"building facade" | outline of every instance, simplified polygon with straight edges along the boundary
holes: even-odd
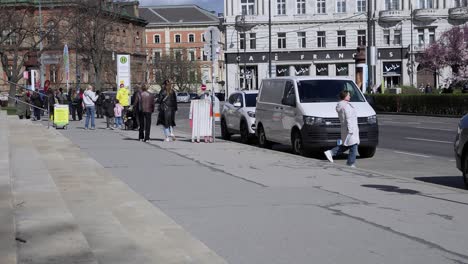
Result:
[[[148,82],[158,87],[161,81],[158,74],[162,74],[160,70],[162,62],[161,58],[165,56],[170,56],[185,61],[195,62],[194,70],[188,69],[194,77],[189,81],[196,80],[190,89],[195,93],[200,89],[202,84],[206,85],[207,89],[213,89],[218,92],[224,89],[222,82],[224,79],[224,66],[223,43],[224,37],[220,36],[219,42],[221,42],[219,52],[217,55],[218,60],[213,68],[205,52],[206,46],[204,35],[209,27],[220,27],[220,21],[218,16],[195,5],[175,5],[173,6],[163,6],[141,7],[140,12],[141,16],[149,22],[146,28],[146,47],[150,68],[148,76]],[[213,70],[214,68],[214,84],[212,81]]]
[[[375,80],[369,80],[361,72],[366,72],[365,62],[359,61],[358,48],[365,50],[368,41],[368,0],[225,0],[226,53],[227,85],[230,90],[241,89],[258,89],[262,79],[269,77],[269,30],[268,26],[269,2],[271,3],[272,32],[271,37],[271,76],[305,75],[316,76],[346,76],[355,80],[361,87],[366,79],[370,82],[370,87],[380,85],[384,88],[412,84],[416,86],[428,83],[434,87],[442,83],[446,76],[438,76],[420,67],[417,61],[418,54],[445,31],[456,25],[468,22],[468,2],[461,0],[420,0],[416,1],[406,0],[390,0],[374,1],[372,25],[375,45]]]
[[[8,67],[21,67],[20,76],[24,72],[29,72],[17,82],[21,85],[31,87],[31,70],[38,74],[34,85],[35,89],[42,89],[45,83],[49,83],[50,88],[62,88],[66,91],[67,83],[67,73],[64,61],[64,47],[66,43],[69,48],[69,56],[68,81],[70,89],[83,88],[88,84],[95,84],[96,77],[94,67],[89,55],[90,51],[77,44],[80,37],[70,24],[72,14],[76,14],[77,5],[83,8],[84,2],[77,4],[72,1],[51,1],[45,0],[39,1],[29,0],[20,2],[6,1],[0,2],[2,12],[12,13],[16,12],[18,17],[25,16],[30,18],[19,20],[27,26],[35,28],[30,35],[24,36],[16,34],[11,38],[0,44],[2,53],[7,57]],[[138,1],[116,3],[106,0],[102,0],[102,9],[103,21],[106,13],[109,20],[106,28],[100,29],[104,35],[100,49],[104,54],[101,65],[101,89],[108,90],[116,88],[116,54],[127,54],[131,55],[132,83],[141,83],[145,76],[146,66],[146,55],[144,47],[144,30],[146,22],[138,17]],[[2,79],[0,83],[0,92],[9,90],[9,85],[5,80],[9,78],[1,65]],[[42,51],[38,45],[39,35],[41,30],[48,33],[42,42]],[[42,82],[40,82],[41,62],[43,75]],[[21,36],[27,38],[20,43]],[[87,8],[94,8],[95,3]],[[91,35],[83,32],[82,36]]]

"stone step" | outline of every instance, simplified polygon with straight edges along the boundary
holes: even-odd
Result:
[[[48,140],[37,140],[33,143],[38,150],[68,207],[72,213],[94,252],[100,264],[113,263],[227,263],[202,243],[193,237],[164,213],[134,191],[94,160],[87,156],[75,145],[55,130],[42,129],[37,135]],[[89,133],[97,133],[96,130]]]
[[[35,145],[35,142],[48,139],[39,135],[44,128],[39,125],[34,125],[28,120],[20,120],[13,118],[8,118],[8,122],[12,187],[15,207],[16,236],[23,242],[17,242],[17,257],[18,263],[46,263],[50,264],[73,263],[83,263],[98,264],[97,260],[90,248],[86,238],[80,230],[75,218],[68,209],[44,162],[40,152]]]
[[[0,224],[0,263],[5,264],[17,264],[16,252],[15,231],[15,225],[13,201],[11,186],[10,167],[10,149],[8,140],[9,136],[9,132],[7,124],[7,118],[6,111],[0,111]]]

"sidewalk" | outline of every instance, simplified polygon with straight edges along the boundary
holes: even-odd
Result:
[[[185,231],[171,219],[111,174],[94,160],[85,155],[79,148],[54,129],[49,130],[38,123],[5,116],[0,112],[1,143],[0,148],[1,183],[0,217],[9,221],[2,221],[0,241],[0,264],[25,263],[99,263],[103,264],[154,263],[225,263],[225,261]],[[5,156],[9,157],[11,186],[6,185],[5,162]],[[24,242],[15,242],[15,237]],[[9,224],[13,218],[15,225]]]
[[[190,144],[188,135],[180,134],[176,142],[163,142],[160,127],[153,127],[150,143],[137,142],[137,131],[108,130],[84,131],[78,122],[72,122],[70,130],[49,130],[38,124],[0,115],[0,168],[10,167],[10,175],[0,169],[0,217],[11,221],[0,228],[0,263],[257,263],[435,263],[468,263],[466,220],[468,216],[468,192],[346,167],[321,161],[219,140],[214,144]],[[12,244],[13,236],[21,238],[25,243]],[[12,182],[11,190],[7,182],[10,176]]]

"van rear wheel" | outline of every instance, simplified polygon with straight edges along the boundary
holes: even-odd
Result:
[[[247,144],[250,142],[250,135],[246,121],[242,121],[240,125],[240,129],[241,141],[242,143]]]
[[[271,148],[271,142],[268,141],[266,137],[266,135],[264,129],[262,125],[259,125],[258,130],[258,138],[259,146],[262,148]]]
[[[376,147],[358,147],[358,151],[361,158],[371,158],[375,155],[376,151]]]

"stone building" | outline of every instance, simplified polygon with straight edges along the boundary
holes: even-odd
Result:
[[[224,79],[224,61],[223,48],[224,36],[219,39],[220,45],[219,54],[217,54],[218,60],[214,69],[215,83],[211,82],[212,72],[212,64],[204,53],[205,47],[204,34],[208,27],[217,27],[221,24],[218,16],[195,5],[175,5],[171,6],[162,6],[140,7],[140,16],[148,21],[146,28],[146,47],[151,70],[149,73],[149,82],[158,86],[156,75],[158,74],[158,65],[162,56],[168,55],[173,56],[181,56],[190,61],[197,61],[199,68],[192,73],[200,76],[201,83],[195,85],[194,90],[201,87],[202,83],[206,85],[208,90],[213,89],[218,92],[224,89],[222,82]]]
[[[35,89],[41,89],[45,83],[50,83],[51,88],[66,88],[66,76],[63,53],[65,44],[69,46],[69,79],[70,89],[79,87],[84,88],[88,83],[95,84],[94,65],[86,54],[90,52],[81,46],[77,51],[79,36],[74,31],[70,31],[70,23],[69,18],[72,14],[76,14],[76,9],[79,4],[82,8],[85,1],[76,2],[72,1],[41,0],[43,1],[28,0],[24,1],[0,1],[0,8],[6,12],[16,12],[20,13],[29,12],[30,18],[33,22],[30,26],[37,28],[35,36],[27,36],[38,42],[41,27],[43,32],[47,32],[47,36],[42,42],[43,48],[41,53],[38,46],[29,46],[35,41],[24,41],[16,52],[20,56],[19,63],[24,57],[24,64],[21,70],[30,73],[24,76],[30,79],[21,78],[17,84],[30,86],[31,71],[35,71],[39,76],[42,60],[43,78],[42,83],[36,80]],[[103,58],[101,80],[101,89],[108,90],[116,87],[116,64],[115,59],[117,54],[130,54],[132,66],[132,83],[139,83],[144,82],[146,69],[146,55],[144,47],[145,41],[144,29],[146,22],[138,16],[138,1],[122,2],[115,2],[107,0],[102,0],[103,16],[103,22],[107,21],[108,27],[103,31],[105,35],[101,49],[104,54]],[[15,63],[13,46],[17,44],[15,41],[1,44],[10,65]],[[10,87],[5,81],[0,81],[0,90],[5,91]],[[2,67],[1,72],[4,80],[7,76]],[[96,0],[91,4],[96,5]]]
[[[367,4],[368,0],[271,0],[272,33],[271,38],[272,51],[271,55],[272,65],[272,76],[299,75],[324,76],[346,76],[362,83],[357,73],[364,70],[357,58],[357,48],[367,46]],[[414,1],[410,7],[411,0],[383,0],[374,2],[373,20],[376,50],[375,79],[370,82],[388,87],[414,84],[414,86],[430,83],[433,87],[442,83],[446,75],[437,78],[435,74],[421,68],[417,61],[418,54],[430,43],[434,41],[445,31],[454,25],[459,25],[468,22],[468,2],[463,0],[424,0]],[[227,86],[231,91],[235,89],[258,89],[262,79],[268,77],[269,35],[268,26],[269,0],[225,0],[226,54]],[[409,54],[412,49],[414,55],[412,60]],[[254,28],[244,31],[250,25]],[[411,61],[414,69],[411,75]]]

